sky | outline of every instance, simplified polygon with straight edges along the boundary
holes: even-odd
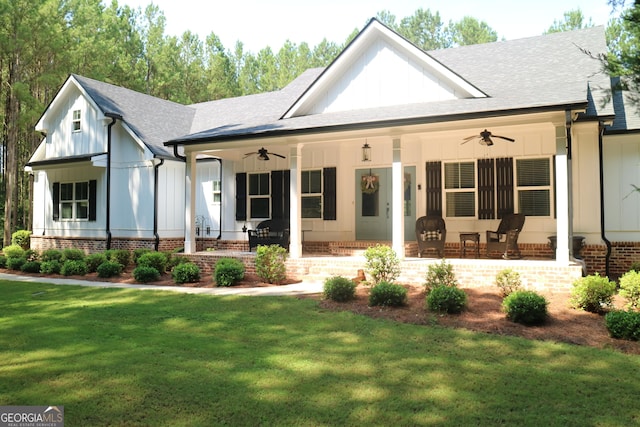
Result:
[[[430,9],[432,13],[439,12],[443,22],[458,21],[465,16],[471,16],[486,23],[498,33],[498,38],[508,40],[540,35],[552,25],[555,20],[561,21],[565,12],[579,8],[588,22],[590,17],[594,25],[606,25],[611,17],[611,9],[606,0],[468,0],[464,1],[448,0],[326,0],[320,1],[292,0],[153,0],[166,17],[165,35],[179,36],[187,30],[197,33],[203,41],[212,31],[218,36],[226,49],[233,49],[237,41],[242,41],[245,50],[255,53],[268,46],[276,53],[288,39],[297,45],[305,41],[312,48],[325,38],[330,42],[342,44],[354,29],[362,29],[368,20],[384,9],[396,16],[396,23],[406,16],[412,16],[418,8]],[[119,0],[119,4],[144,9],[152,0]]]

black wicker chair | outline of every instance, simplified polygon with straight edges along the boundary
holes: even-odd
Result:
[[[417,219],[415,229],[416,237],[418,244],[418,256],[423,257],[428,249],[435,249],[440,258],[444,257],[444,249],[446,238],[446,224],[442,217],[436,216],[424,216]]]
[[[290,225],[288,220],[279,220],[273,219],[263,221],[258,224],[255,229],[247,230],[249,242],[249,251],[258,246],[259,245],[269,245],[276,244],[288,250],[290,242]]]

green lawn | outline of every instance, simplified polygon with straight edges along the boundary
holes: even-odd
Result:
[[[346,313],[325,312],[315,302],[286,297],[219,297],[147,291],[90,288],[0,281],[0,405],[64,405],[66,426],[138,425],[175,426],[249,425],[306,426],[339,425],[494,425],[623,426],[640,425],[640,358],[611,351],[423,326],[399,324]]]

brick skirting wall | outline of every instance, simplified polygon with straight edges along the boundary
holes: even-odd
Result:
[[[82,238],[47,236],[36,236],[32,235],[30,238],[30,248],[35,250],[42,251],[49,249],[60,249],[75,248],[83,250],[86,253],[91,253],[100,252],[106,250],[107,244],[106,239],[92,238]],[[124,239],[120,238],[113,238],[111,242],[111,249],[125,249],[131,251],[141,248],[154,249],[155,245],[155,239],[131,238]],[[174,238],[172,239],[160,239],[159,244],[159,251],[173,251],[184,246],[184,238]]]

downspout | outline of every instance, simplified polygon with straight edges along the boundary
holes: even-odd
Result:
[[[154,169],[154,223],[153,230],[155,239],[154,248],[155,252],[159,250],[160,237],[158,233],[158,204],[159,184],[158,186],[159,178],[159,167],[164,164],[164,159],[160,159],[159,163],[155,164]]]
[[[573,191],[572,158],[572,114],[570,110],[565,110],[565,120],[567,139],[567,185],[569,193],[568,202],[568,213],[569,215],[568,228],[569,256],[571,260],[574,254],[573,253]]]
[[[111,249],[111,244],[112,236],[110,226],[111,188],[111,174],[112,130],[113,125],[116,123],[117,119],[122,119],[122,116],[114,113],[105,113],[105,116],[111,118],[111,123],[108,124],[107,133],[107,156],[106,179],[106,231],[107,237],[106,248],[107,250]]]
[[[219,234],[217,238],[217,240],[221,240],[222,226],[222,199],[223,195],[222,190],[223,177],[222,164],[222,159],[220,158],[216,158],[216,159],[219,163],[219,177],[221,194],[221,198],[219,206]]]
[[[598,141],[599,157],[599,173],[600,195],[600,216],[601,238],[605,243],[607,250],[605,258],[605,276],[609,278],[610,272],[610,260],[612,248],[611,242],[606,238],[605,223],[605,215],[604,192],[604,179],[603,156],[603,138],[604,126],[602,122],[599,123],[599,137]]]

